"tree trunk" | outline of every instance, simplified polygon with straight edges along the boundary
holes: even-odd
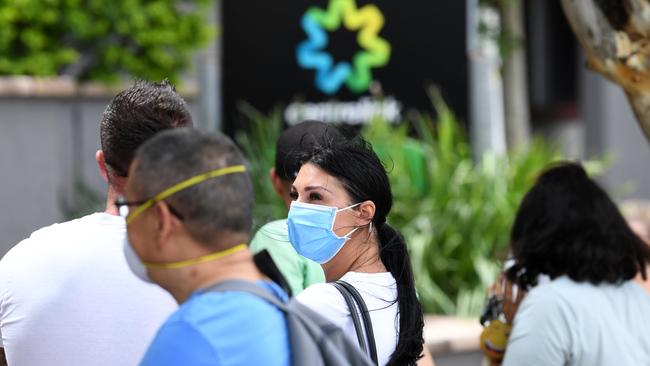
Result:
[[[525,148],[529,145],[531,132],[529,108],[525,47],[518,45],[505,56],[502,70],[504,89],[504,104],[506,135],[506,139],[509,149],[518,149]],[[525,37],[523,18],[523,0],[510,1],[500,6],[501,14],[501,23],[504,31],[517,40],[523,41]]]
[[[622,87],[630,102],[639,123],[647,139],[650,140],[650,5],[649,0],[561,0],[564,12],[586,55],[588,67],[608,78]]]

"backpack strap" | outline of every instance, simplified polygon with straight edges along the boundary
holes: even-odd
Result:
[[[267,249],[264,249],[253,256],[254,263],[260,271],[279,286],[291,297],[293,296],[292,291],[287,280],[275,263]]]
[[[362,338],[363,330],[355,322],[355,329],[362,349],[367,352],[375,365],[378,365],[378,358],[372,323],[366,304],[362,297],[355,287],[345,281],[339,280],[334,282],[335,287],[339,290],[348,304],[352,317],[354,323],[355,316],[358,320],[358,315],[356,309],[357,306],[363,319],[367,344],[368,344],[368,351],[366,351],[365,343]],[[346,295],[356,302],[356,307],[351,305],[346,299]]]
[[[363,353],[368,354],[366,343],[363,336],[364,335],[361,324],[361,320],[355,306],[353,297],[347,290],[344,286],[336,281],[331,284],[340,292],[344,299],[350,312],[357,338],[358,343]]]
[[[216,292],[233,291],[250,293],[267,301],[285,312],[289,311],[286,304],[274,295],[251,281],[241,280],[225,280],[217,283],[205,289],[205,292]]]

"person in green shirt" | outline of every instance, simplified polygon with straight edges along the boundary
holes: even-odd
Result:
[[[283,131],[276,143],[275,167],[270,170],[269,178],[277,194],[285,203],[288,208],[292,200],[290,196],[291,186],[300,168],[300,156],[321,145],[344,138],[337,128],[329,124],[316,121],[305,121]],[[294,296],[310,285],[325,282],[323,270],[319,264],[303,257],[298,254],[289,242],[286,218],[268,223],[258,230],[250,244],[250,248],[254,254],[266,249],[287,281]]]

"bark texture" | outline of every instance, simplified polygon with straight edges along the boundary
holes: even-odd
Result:
[[[528,89],[525,48],[520,46],[514,49],[505,58],[502,71],[504,87],[504,106],[507,144],[510,149],[520,149],[529,147],[531,133],[528,96]],[[513,37],[523,42],[525,36],[524,27],[524,21],[523,0],[517,0],[501,5],[502,26],[509,31]]]
[[[623,88],[630,102],[639,123],[646,137],[650,142],[650,3],[646,0],[561,0],[564,12],[587,57],[587,66],[593,70],[603,75]]]

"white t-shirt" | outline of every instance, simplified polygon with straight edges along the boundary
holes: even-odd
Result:
[[[376,273],[370,273],[348,272],[340,279],[353,285],[361,295],[370,313],[378,356],[379,365],[386,365],[396,348],[398,338],[399,324],[396,281],[390,272]],[[298,300],[323,316],[344,330],[345,334],[356,344],[358,342],[356,333],[348,307],[342,295],[332,284],[323,283],[310,286],[297,296]]]
[[[633,281],[627,281],[621,285],[578,283],[566,277],[561,277],[546,284],[534,288],[524,299],[514,319],[513,330],[508,342],[503,366],[530,365],[535,366],[550,365],[585,366],[650,366],[650,295]]]
[[[37,231],[10,250],[0,262],[0,323],[2,346],[5,350],[9,365],[49,366],[54,365],[112,365],[138,365],[158,329],[177,306],[169,294],[157,286],[143,282],[130,271],[123,253],[126,232],[125,221],[120,217],[99,212],[76,220],[47,227]]]

